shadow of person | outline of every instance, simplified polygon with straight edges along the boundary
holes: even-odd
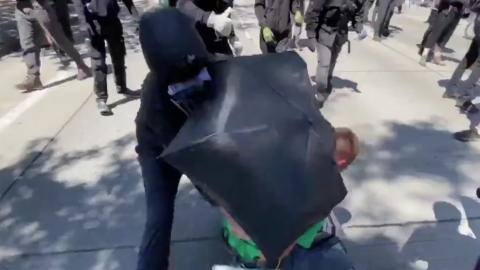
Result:
[[[344,79],[334,76],[331,82],[333,86],[333,89],[341,89],[346,88],[352,90],[352,91],[357,93],[361,93],[358,88],[358,83],[347,79]]]
[[[127,96],[108,105],[110,109],[112,109],[116,108],[116,107],[127,103],[132,101],[140,99],[140,91],[142,90],[133,90],[135,91],[131,91],[135,94],[135,97]]]
[[[401,252],[403,260],[413,269],[431,270],[450,269],[455,269],[470,270],[474,268],[475,264],[480,248],[478,241],[471,237],[464,235],[459,232],[459,228],[462,218],[461,213],[453,204],[442,201],[438,201],[433,206],[433,210],[437,221],[434,223],[425,223],[425,225],[415,230],[404,246]]]
[[[335,90],[346,88],[352,90],[352,91],[357,93],[361,93],[358,88],[358,83],[356,82],[351,81],[347,79],[343,79],[335,76],[331,78],[332,90],[332,91]],[[314,83],[316,80],[315,76],[311,76],[310,78]]]
[[[380,233],[372,233],[379,229],[378,228],[347,226],[346,224],[351,220],[352,215],[346,208],[336,206],[332,212],[334,217],[337,222],[335,225],[337,226],[337,236],[340,238],[350,260],[353,264],[355,269],[396,269],[399,263],[399,248],[397,243],[390,238]],[[359,234],[371,235],[373,236],[359,239],[352,238],[350,234]]]

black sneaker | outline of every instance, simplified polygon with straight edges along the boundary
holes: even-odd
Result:
[[[140,91],[133,91],[126,87],[117,87],[117,91],[118,93],[123,95],[127,98],[133,98],[131,99],[140,98],[141,94]]]
[[[97,103],[97,107],[100,112],[101,115],[105,116],[109,116],[113,115],[113,113],[109,106],[107,105],[105,101],[101,100],[98,100]]]
[[[458,106],[460,110],[465,113],[474,114],[479,112],[479,109],[469,100],[465,101],[461,101],[461,102],[456,104],[457,108]]]
[[[480,139],[480,135],[477,130],[465,130],[463,131],[457,132],[453,134],[454,138],[459,141],[464,142],[470,142],[479,141]]]
[[[39,90],[43,89],[43,85],[39,77],[40,76],[29,76],[21,83],[16,85],[15,87],[19,90],[30,91]]]

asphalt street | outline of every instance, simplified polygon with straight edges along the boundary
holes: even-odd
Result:
[[[361,154],[357,162],[343,174],[350,193],[344,202],[334,211],[344,230],[343,239],[357,270],[401,269],[441,270],[446,269],[471,270],[480,251],[480,245],[475,236],[480,234],[480,206],[474,192],[480,185],[480,144],[465,144],[452,140],[452,133],[478,124],[480,117],[461,114],[452,101],[442,98],[446,83],[470,44],[463,36],[463,21],[446,47],[444,68],[430,63],[425,67],[419,66],[418,46],[426,27],[429,9],[413,6],[392,18],[392,36],[379,44],[368,37],[362,41],[351,39],[351,53],[343,49],[334,74],[334,93],[322,111],[334,126],[347,126],[357,132],[362,142]],[[74,80],[76,69],[58,70],[58,60],[53,56],[44,57],[43,82],[52,86],[44,90],[31,93],[20,93],[12,86],[23,78],[25,70],[18,54],[0,59],[0,231],[0,269],[35,270],[135,270],[136,254],[145,218],[143,187],[135,151],[134,119],[139,106],[139,100],[127,100],[111,91],[110,100],[115,114],[110,117],[102,117],[96,109],[91,79],[82,82]],[[183,178],[177,200],[172,245],[172,269],[209,269],[214,264],[227,263],[230,259],[219,237],[219,217],[217,211],[204,202],[186,178]],[[244,55],[259,54],[259,30],[253,11],[253,0],[236,0],[233,15],[237,34],[244,45]],[[128,45],[127,64],[128,87],[138,91],[148,70],[135,37],[128,33],[129,20],[125,19]],[[298,52],[305,60],[312,76],[316,66],[316,55],[305,49]],[[113,78],[109,76],[109,85],[113,87]]]

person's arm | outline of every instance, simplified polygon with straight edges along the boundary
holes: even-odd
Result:
[[[206,25],[208,24],[208,20],[211,14],[211,12],[207,12],[203,10],[197,6],[190,0],[180,0],[177,5],[178,9],[188,16],[192,18],[198,23],[204,24]]]
[[[324,4],[325,4],[325,0],[311,0],[308,6],[305,16],[306,29],[307,37],[310,38],[316,38],[317,33],[317,29],[319,25],[319,21],[320,13],[322,12]]]
[[[139,22],[140,18],[139,14],[133,2],[133,0],[122,0],[122,1],[128,10],[129,12],[132,16],[135,22]]]
[[[267,26],[267,24],[265,16],[266,4],[265,0],[255,0],[254,8],[255,14],[259,23],[260,28],[268,27]]]
[[[81,27],[87,25],[85,13],[85,6],[82,0],[72,0],[74,7],[75,10],[77,14],[80,24]]]
[[[301,13],[302,14],[303,14],[303,10],[300,9],[300,1],[304,1],[302,0],[291,0],[291,7],[290,9],[292,14],[295,14],[300,11]]]

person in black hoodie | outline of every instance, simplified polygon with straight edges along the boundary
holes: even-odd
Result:
[[[260,48],[263,54],[269,53],[282,52],[287,50],[290,45],[292,25],[291,14],[295,15],[294,16],[295,25],[300,25],[303,23],[303,19],[300,1],[304,0],[255,0],[255,14],[258,20],[260,27]]]
[[[364,39],[367,35],[363,27],[363,19],[364,15],[363,10],[364,0],[334,0],[330,1],[320,0],[311,0],[307,9],[306,16],[306,30],[308,39],[308,47],[312,52],[317,51],[317,56],[318,62],[316,74],[317,93],[315,97],[323,104],[332,91],[332,86],[331,81],[335,65],[343,45],[348,41],[348,23],[352,20],[352,25],[358,34],[358,39]]]
[[[108,116],[113,114],[110,108],[106,103],[108,98],[107,83],[107,75],[106,54],[105,41],[107,42],[112,62],[115,81],[117,92],[128,97],[137,97],[139,94],[127,88],[126,81],[126,77],[125,56],[126,52],[123,35],[123,27],[118,15],[120,8],[116,0],[73,0],[74,4],[80,23],[80,29],[87,36],[94,79],[94,91],[97,96],[97,106],[101,115]],[[122,0],[135,21],[139,22],[139,16],[132,0]]]

